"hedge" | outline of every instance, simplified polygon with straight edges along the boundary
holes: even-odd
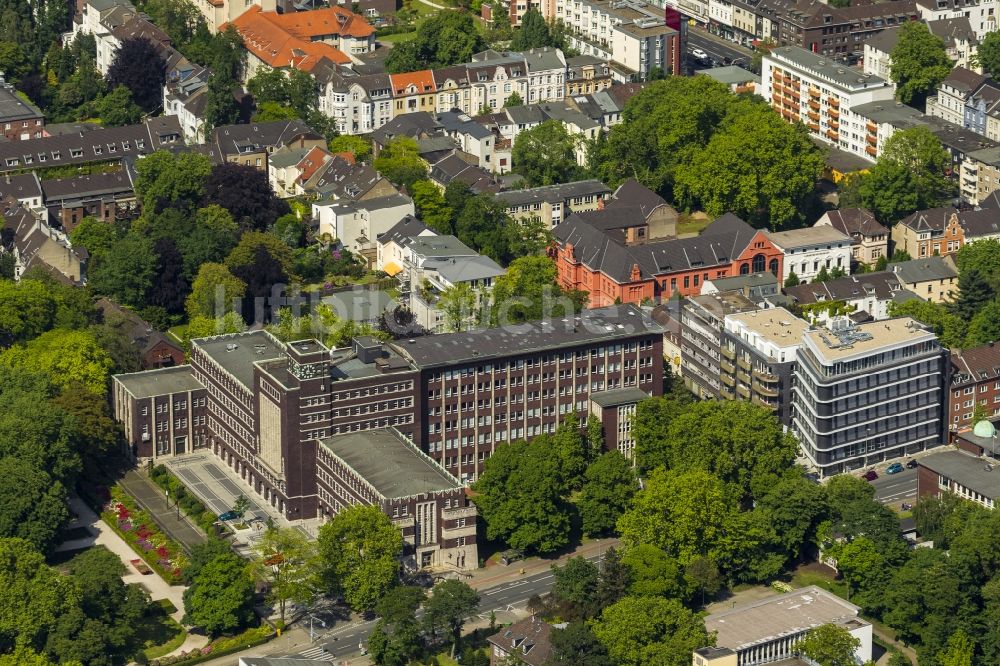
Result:
[[[150,477],[162,490],[167,491],[180,508],[189,517],[205,532],[211,536],[214,523],[218,520],[218,516],[207,510],[204,504],[185,487],[182,482],[170,473],[163,464],[153,467],[150,473]]]
[[[261,627],[249,629],[235,636],[218,638],[204,648],[193,650],[185,654],[151,660],[149,666],[168,666],[172,665],[189,666],[218,658],[266,643],[276,635],[273,629],[267,625],[262,625]]]

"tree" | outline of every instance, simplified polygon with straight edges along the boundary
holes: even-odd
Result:
[[[205,541],[192,547],[188,561],[188,566],[183,569],[182,573],[185,585],[190,585],[203,567],[218,557],[232,552],[229,543],[220,538],[210,538]],[[155,473],[157,468],[153,468]]]
[[[702,618],[682,606],[678,600],[652,597],[627,597],[603,611],[600,617],[593,625],[593,632],[606,648],[613,662],[625,666],[642,666],[648,664],[657,664],[663,666],[687,666],[695,649],[713,644],[715,640],[707,634]]]
[[[544,317],[564,317],[568,314],[580,311],[586,301],[586,294],[564,292],[556,282],[556,266],[552,259],[546,256],[528,256],[515,259],[508,265],[506,273],[495,280],[490,307],[490,320],[492,327],[542,319]]]
[[[576,503],[582,519],[583,532],[590,536],[598,536],[610,533],[614,528],[619,517],[625,512],[638,488],[635,472],[626,459],[618,451],[610,451],[603,454],[587,467],[583,486]]]
[[[616,603],[627,595],[631,574],[629,568],[623,561],[620,551],[611,546],[605,553],[601,562],[600,573],[596,595],[597,606],[601,609]]]
[[[30,462],[10,456],[0,457],[0,538],[16,537],[26,540],[39,552],[48,553],[55,546],[59,532],[69,520],[69,513],[66,505],[68,493],[60,481],[55,481],[45,470],[36,468]]]
[[[516,258],[536,254],[548,245],[547,229],[541,233],[537,226],[530,223],[513,220],[507,212],[504,204],[491,195],[485,193],[468,198],[455,221],[455,233],[460,240],[479,252],[488,256],[501,264],[507,264]]]
[[[519,441],[498,448],[486,462],[482,473],[473,487],[478,494],[475,502],[487,525],[487,536],[491,539],[501,539],[514,548],[544,553],[555,551],[568,543],[570,527],[570,508],[563,497],[564,489],[559,482],[560,476],[559,464],[546,444],[546,438],[537,438],[530,443]]]
[[[817,530],[820,524],[827,516],[827,504],[824,489],[803,476],[797,468],[792,468],[781,479],[774,483],[757,501],[757,508],[766,514],[768,521],[773,526],[781,548],[791,561],[808,553],[807,548],[815,542]]]
[[[941,666],[972,666],[975,650],[975,644],[969,636],[962,629],[958,629],[948,639],[947,649],[939,653],[938,660]]]
[[[120,649],[124,647],[133,629],[130,625],[138,620],[146,610],[149,598],[140,585],[126,585],[121,578],[127,572],[119,557],[103,547],[95,547],[87,550],[74,557],[70,563],[70,575],[80,594],[80,608],[88,619],[98,621],[105,625],[107,642]]]
[[[800,284],[800,280],[794,272],[790,272],[788,277],[785,280],[783,286],[787,288],[797,286]]]
[[[622,558],[622,562],[629,570],[629,581],[628,594],[635,597],[646,596],[680,598],[686,594],[686,582],[676,560],[671,558],[661,549],[649,544],[639,544],[627,549]]]
[[[668,429],[673,420],[678,417],[686,406],[694,402],[694,396],[685,390],[677,400],[671,396],[655,397],[638,403],[632,424],[636,444],[635,455],[637,467],[640,473],[646,473],[663,464],[665,452],[664,444],[668,439]]]
[[[829,272],[825,266],[823,266],[813,279],[811,283],[822,283],[830,280],[831,278]]]
[[[416,140],[404,136],[393,138],[380,152],[378,156],[374,161],[374,167],[382,175],[398,187],[405,188],[408,192],[415,182],[427,178],[427,166],[419,156]]]
[[[368,640],[369,651],[375,663],[385,666],[405,666],[419,653],[422,643],[416,612],[424,599],[423,591],[419,588],[407,586],[398,586],[388,591],[376,606],[375,611],[379,618]]]
[[[1000,300],[995,299],[989,302],[978,311],[970,322],[967,336],[965,340],[965,347],[973,347],[997,341],[1000,337]],[[960,273],[960,283],[962,276]]]
[[[577,180],[583,172],[577,164],[576,156],[577,138],[569,133],[564,124],[556,120],[548,120],[530,129],[520,132],[515,140],[512,152],[512,161],[515,172],[523,176],[532,187],[552,185]]]
[[[157,264],[157,255],[152,241],[148,238],[131,232],[115,244],[106,255],[99,255],[89,270],[89,284],[98,293],[110,296],[121,303],[135,307],[142,307],[146,302],[146,297],[152,286]]]
[[[184,311],[185,300],[189,292],[189,283],[184,271],[184,260],[174,241],[169,238],[161,238],[156,240],[153,248],[156,255],[156,265],[155,272],[158,277],[150,292],[148,303],[163,308],[170,314],[178,314]]]
[[[328,146],[330,151],[334,153],[348,152],[352,154],[356,161],[362,162],[367,160],[371,154],[371,142],[367,139],[363,137],[355,135],[340,135],[330,140]]]
[[[990,74],[996,76],[1000,73],[1000,34],[993,34],[994,31],[987,34],[981,42],[977,50],[977,57],[984,70]]]
[[[975,269],[970,269],[959,273],[958,282],[958,295],[950,306],[953,313],[964,321],[972,321],[976,315],[992,298],[994,294],[985,276]]]
[[[446,329],[453,332],[467,330],[475,325],[477,318],[476,314],[477,294],[466,282],[460,282],[441,293],[438,300],[437,307],[444,313]]]
[[[246,284],[234,276],[224,264],[204,263],[199,270],[186,301],[186,310],[190,318],[199,316],[213,318],[238,309],[246,291]]]
[[[204,184],[212,170],[212,164],[208,156],[192,152],[173,153],[166,151],[158,151],[136,162],[135,190],[144,212],[157,213],[167,208],[180,208],[184,210],[192,210],[201,200],[204,194]]]
[[[533,8],[522,14],[520,27],[515,29],[513,38],[510,45],[512,51],[521,51],[553,45],[553,39],[548,25],[540,12]]]
[[[81,594],[70,578],[62,575],[47,565],[43,556],[32,548],[31,544],[23,539],[7,538],[0,540],[0,633],[6,645],[39,646],[61,617],[79,604]]]
[[[724,582],[716,565],[709,557],[699,556],[689,562],[684,568],[684,578],[691,593],[699,593],[701,606],[705,605],[705,595],[714,596],[722,587]]]
[[[70,242],[75,247],[81,247],[86,249],[91,257],[109,251],[117,239],[117,234],[113,226],[96,218],[88,216],[82,219],[69,233]]]
[[[113,127],[131,125],[138,123],[142,116],[142,109],[134,101],[131,91],[125,85],[119,85],[97,102],[96,110],[100,117],[103,125],[107,127]]]
[[[96,394],[103,394],[106,390],[110,371],[113,365],[111,358],[96,342],[88,331],[69,331],[57,329],[43,334],[24,345],[15,345],[0,354],[0,365],[27,372],[43,374],[49,378],[55,386],[66,387],[75,383]]]
[[[126,87],[130,92],[135,103],[147,114],[161,108],[166,69],[166,63],[152,40],[144,36],[137,36],[124,39],[116,50],[106,75],[108,88],[114,90],[120,86]]]
[[[552,565],[553,579],[552,595],[560,605],[560,616],[569,619],[588,619],[600,610],[597,606],[598,597],[597,593],[600,573],[596,565],[581,556],[568,559],[564,566]]]
[[[434,69],[471,61],[474,54],[482,50],[486,45],[475,25],[472,15],[462,12],[438,12],[425,19],[418,27],[414,40],[397,44],[386,60],[386,71],[394,74],[429,68]]]
[[[677,199],[689,207],[698,205],[714,217],[730,211],[753,224],[769,224],[776,229],[800,219],[812,196],[815,185],[824,168],[823,154],[810,140],[804,125],[789,125],[769,107],[743,98],[736,103],[727,120],[700,151],[694,155],[689,168],[677,172],[675,187]]]
[[[330,521],[320,528],[318,545],[326,570],[326,576],[331,589],[341,591],[347,604],[357,611],[373,609],[378,601],[396,584],[399,571],[399,558],[403,550],[402,537],[398,529],[381,510],[378,506],[364,506],[356,505],[340,512]]]
[[[504,102],[504,108],[513,108],[521,106],[524,104],[523,100],[519,94],[515,91],[508,96]]]
[[[977,270],[990,284],[995,291],[1000,287],[1000,241],[991,238],[965,244],[954,256],[955,263],[960,273],[970,270]]]
[[[288,204],[274,194],[265,172],[248,165],[235,164],[230,162],[224,162],[214,166],[205,183],[205,196],[202,205],[207,206],[216,204],[228,211],[243,230],[263,231],[272,226],[277,218],[290,212]]]
[[[255,122],[268,122],[282,120],[294,120],[300,118],[298,112],[293,108],[279,104],[275,102],[264,102],[258,104],[257,110],[250,119]]]
[[[476,591],[465,583],[457,580],[445,580],[433,588],[430,596],[424,604],[424,623],[430,633],[435,637],[440,628],[445,628],[449,630],[453,639],[452,655],[456,650],[461,639],[461,631],[467,617],[474,613],[478,606],[480,598]]]
[[[891,78],[897,85],[897,97],[901,102],[923,108],[926,98],[951,71],[952,65],[943,40],[931,33],[926,24],[914,21],[912,25],[904,24],[900,26],[898,40],[891,52]]]
[[[808,658],[820,666],[852,666],[856,664],[855,653],[861,644],[860,639],[854,637],[846,628],[831,624],[824,624],[812,630],[802,639],[795,644],[794,651]]]
[[[447,235],[455,233],[453,221],[456,211],[452,210],[446,203],[443,194],[430,180],[422,179],[412,183],[410,190],[418,217],[429,227],[438,233]]]
[[[236,78],[223,69],[213,69],[209,77],[206,94],[205,129],[206,134],[212,128],[236,123],[240,116],[240,109],[233,92],[238,86]]]
[[[237,243],[239,236],[237,225],[228,211],[220,206],[211,205],[197,210],[194,216],[192,229],[176,240],[184,258],[185,274],[192,281],[204,263],[221,263]]]
[[[569,622],[563,629],[556,628],[552,630],[551,641],[553,653],[544,666],[612,666],[613,662],[609,658],[607,650],[594,634],[586,622],[580,621]]]
[[[254,617],[253,608],[254,583],[248,574],[246,563],[238,556],[231,552],[218,555],[203,565],[193,580],[192,585],[184,591],[185,622],[204,628],[211,635],[234,631],[250,624]]]
[[[316,544],[312,542],[301,532],[292,528],[273,528],[266,531],[255,549],[255,557],[249,570],[254,578],[265,580],[269,585],[269,600],[278,603],[281,623],[285,620],[286,603],[290,601],[301,604],[310,603],[322,588],[321,563]]]

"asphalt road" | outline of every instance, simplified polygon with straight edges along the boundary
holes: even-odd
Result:
[[[905,469],[901,472],[891,475],[879,471],[879,478],[870,483],[877,489],[875,497],[878,501],[888,504],[900,503],[906,500],[911,500],[916,497],[917,489],[917,469]]]
[[[489,618],[491,611],[497,613],[498,623],[511,621],[513,617],[504,617],[515,609],[522,610],[532,596],[544,594],[552,588],[553,576],[551,570],[533,574],[479,591],[481,600],[477,613],[478,617],[485,620]],[[329,630],[320,628],[319,623],[314,621],[314,629],[316,636],[313,647],[290,656],[311,659],[337,657],[342,658],[360,653],[359,645],[365,643],[375,624],[375,620],[368,621],[348,621]],[[299,620],[299,625],[308,628],[309,618]],[[586,558],[595,563],[599,562],[602,555]],[[516,563],[510,569],[516,570]]]
[[[707,63],[698,63],[690,55],[692,49],[699,48],[706,52],[717,64],[716,66],[723,66],[723,59],[728,57],[731,61],[739,59],[738,65],[748,68],[752,57],[752,51],[732,43],[721,43],[715,39],[711,38],[704,33],[692,28],[688,33],[688,61],[693,69],[702,69],[710,67]]]

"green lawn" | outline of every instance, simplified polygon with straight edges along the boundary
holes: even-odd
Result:
[[[169,328],[166,333],[173,338],[178,342],[182,342],[186,329],[186,325],[180,325]]]
[[[848,595],[847,585],[843,581],[837,580],[831,576],[817,570],[808,568],[800,568],[793,574],[790,582],[793,587],[800,588],[815,585],[831,592],[843,598],[847,599]]]
[[[688,214],[681,214],[678,221],[677,230],[677,235],[692,234],[698,234],[712,221],[706,215],[704,218],[698,217],[694,217]]]
[[[146,614],[136,629],[135,641],[145,654],[148,659],[154,659],[170,653],[182,645],[187,637],[187,633],[182,626],[167,614],[167,608],[173,609],[173,605],[168,600],[166,605],[156,602],[152,602]]]

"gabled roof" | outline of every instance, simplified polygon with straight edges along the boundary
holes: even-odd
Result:
[[[417,218],[413,216],[408,215],[398,222],[392,227],[378,238],[379,244],[384,245],[390,242],[394,242],[401,243],[404,239],[419,236],[427,232],[431,232],[425,235],[436,235],[433,231]]]
[[[290,23],[276,20],[276,17],[293,17],[302,14],[312,14],[315,10],[308,12],[295,12],[291,14],[277,14],[273,12],[263,12],[259,5],[252,5],[249,9],[229,24],[220,26],[220,32],[232,24],[243,38],[245,48],[272,68],[293,67],[308,72],[315,68],[324,58],[334,63],[346,64],[351,62],[350,58],[337,48],[320,41],[313,41],[307,36],[302,38],[290,30]],[[335,31],[327,34],[340,34]]]
[[[261,152],[287,145],[298,138],[321,139],[322,137],[301,120],[296,119],[221,126],[213,129],[209,143],[218,151],[219,156],[222,160],[227,156],[248,153]]]
[[[333,156],[329,151],[322,147],[316,146],[311,149],[300,161],[296,166],[300,173],[298,180],[301,182],[306,182]],[[344,161],[355,162],[352,154],[348,153],[346,154],[339,154]]]
[[[862,208],[848,208],[846,209],[836,209],[828,211],[825,216],[830,222],[831,226],[840,231],[851,236],[870,237],[880,235],[888,236],[889,230],[878,222],[869,210]]]
[[[984,379],[1000,378],[1000,345],[991,343],[967,349],[953,349],[950,356],[952,368],[951,386],[959,386],[970,383],[975,383]]]
[[[436,92],[435,81],[433,72],[429,69],[412,72],[389,75],[392,85],[394,96],[401,96],[411,94],[423,94]]]
[[[41,185],[47,204],[60,200],[111,194],[131,193],[134,187],[133,182],[133,172],[131,168],[126,168],[118,171],[76,176],[65,178],[42,181]]]
[[[628,178],[615,191],[611,199],[605,205],[606,210],[624,207],[638,207],[644,217],[648,217],[653,210],[661,206],[667,205],[666,200],[656,193],[632,178]]]
[[[949,86],[966,93],[970,93],[990,77],[986,75],[977,73],[964,67],[955,67],[947,77],[943,80],[941,85]]]
[[[0,200],[9,197],[20,200],[22,199],[43,197],[43,185],[38,178],[36,172],[32,172],[6,176],[0,179]]]
[[[958,272],[953,261],[948,257],[932,256],[903,262],[897,262],[890,264],[890,268],[899,278],[903,283],[910,284],[936,280],[951,279],[958,277]]]
[[[553,629],[550,625],[534,616],[515,623],[501,630],[487,639],[491,643],[506,653],[516,655],[518,661],[523,662],[531,666],[542,666],[554,653],[551,638]]]
[[[899,221],[898,224],[903,225],[918,232],[925,231],[943,231],[952,215],[958,212],[954,207],[948,206],[918,211]]]
[[[803,284],[784,288],[785,294],[794,299],[796,303],[803,305],[826,301],[851,301],[873,296],[881,300],[892,300],[896,294],[904,289],[896,275],[891,270],[846,276],[820,283]]]
[[[424,264],[424,268],[435,270],[446,280],[453,285],[463,282],[495,278],[504,274],[505,270],[489,257],[479,255],[472,257],[466,257],[450,258],[441,262],[430,261]]]

